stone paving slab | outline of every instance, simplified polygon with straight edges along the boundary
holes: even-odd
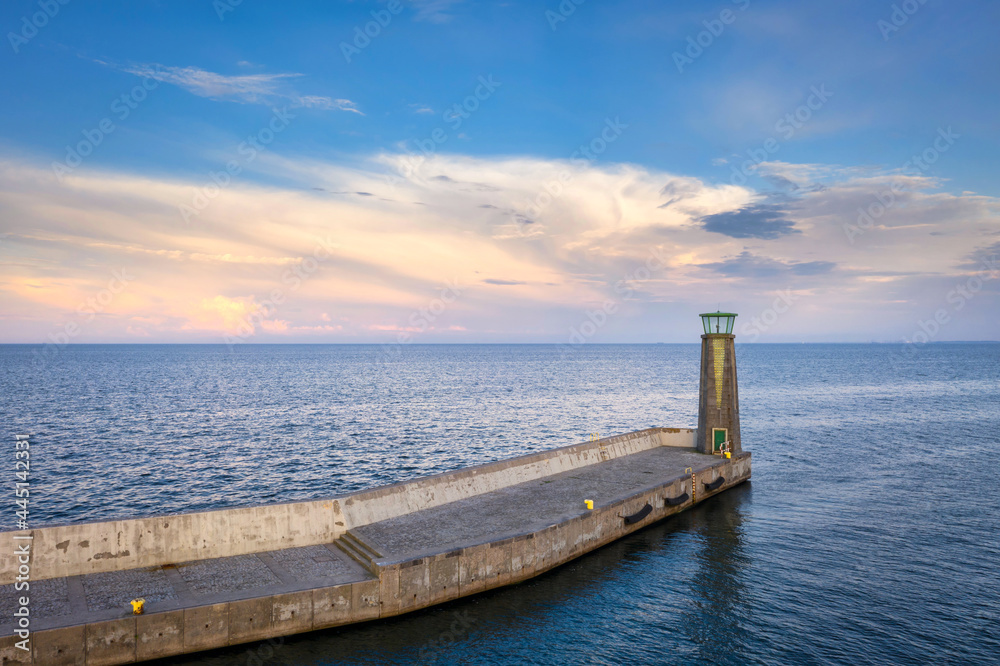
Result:
[[[0,586],[0,623],[6,624],[18,607],[17,601],[20,596],[28,596],[31,604],[30,609],[33,615],[41,616],[56,617],[69,614],[71,611],[67,581],[66,577],[32,582],[28,582],[30,586],[28,592],[15,590],[14,584]]]
[[[584,499],[593,499],[596,507],[604,506],[654,485],[660,485],[684,474],[687,467],[697,471],[718,462],[718,457],[701,454],[692,449],[658,447],[653,449],[461,500],[353,529],[352,532],[391,561],[485,543],[529,532],[562,522],[584,512]]]
[[[244,591],[278,583],[281,581],[257,555],[243,555],[231,557],[203,560],[181,564],[176,567],[191,591],[197,596],[203,596],[226,592]]]
[[[92,611],[102,611],[114,609],[130,608],[130,600],[143,597],[150,604],[166,600],[176,599],[177,595],[160,566],[148,568],[92,574],[81,577],[83,585],[87,608]],[[31,610],[35,612],[34,603]]]
[[[349,574],[355,570],[355,563],[351,560],[340,557],[325,546],[321,545],[301,548],[294,548],[271,552],[270,555],[278,565],[288,571],[295,580],[305,582],[312,580],[344,575]]]
[[[131,616],[131,599],[146,598],[148,613],[310,589],[372,579],[370,573],[337,549],[319,545],[264,553],[206,560],[170,565],[29,582],[29,592],[16,591],[13,584],[0,586],[0,637],[12,634],[15,626],[10,622],[20,596],[29,595],[33,631]]]

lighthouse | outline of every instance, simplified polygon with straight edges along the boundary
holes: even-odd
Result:
[[[718,312],[701,314],[704,332],[702,336],[698,431],[697,436],[697,449],[702,453],[718,455],[728,451],[733,455],[741,453],[737,376],[733,327],[737,314]]]

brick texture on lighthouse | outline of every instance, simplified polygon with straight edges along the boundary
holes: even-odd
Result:
[[[733,455],[741,452],[739,409],[734,334],[710,334],[701,336],[702,341],[697,448],[702,453],[713,453],[714,429],[725,428]]]

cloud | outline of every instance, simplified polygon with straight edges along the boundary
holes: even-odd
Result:
[[[262,306],[255,301],[254,296],[233,298],[218,295],[213,298],[202,298],[189,313],[190,317],[184,328],[195,329],[201,329],[230,334],[239,334],[244,327],[248,327],[252,332],[255,328],[254,318],[259,318],[262,313]]]
[[[827,261],[818,261],[804,262],[792,261],[788,262],[756,255],[748,251],[743,251],[738,255],[719,262],[700,264],[700,267],[712,270],[728,277],[767,278],[784,275],[807,276],[814,276],[828,273],[836,268],[836,263]]]
[[[754,204],[735,211],[728,211],[706,216],[700,220],[705,230],[736,238],[754,238],[768,240],[778,238],[782,236],[801,232],[795,228],[795,222],[786,218],[786,213],[780,206],[773,204]]]
[[[312,189],[316,191],[321,191],[326,192],[330,194],[343,194],[354,195],[364,197],[371,197],[375,196],[372,192],[355,191],[329,190],[322,187],[313,187]]]
[[[151,249],[133,245],[103,242],[76,241],[75,244],[88,247],[113,250],[129,254],[149,255],[182,262],[213,262],[243,264],[263,266],[279,266],[296,265],[302,263],[303,257],[245,256],[235,255],[230,253],[220,254],[211,254],[199,252],[189,252],[173,249]],[[25,241],[52,242],[59,242],[58,238],[41,236],[21,235],[20,238]]]
[[[523,285],[528,283],[521,281],[513,280],[493,279],[491,278],[482,280],[483,283],[494,285],[505,286]]]
[[[178,86],[198,96],[219,101],[228,101],[245,104],[264,104],[287,103],[299,107],[346,111],[364,115],[351,100],[313,95],[302,95],[288,89],[286,85],[289,79],[301,77],[299,73],[225,75],[207,71],[196,67],[173,67],[160,64],[141,64],[122,67],[125,72]]]
[[[0,291],[5,319],[0,342],[40,342],[72,321],[81,326],[78,342],[127,341],[141,335],[150,342],[219,342],[247,320],[257,341],[389,342],[452,283],[461,292],[420,336],[425,342],[482,341],[562,342],[586,313],[611,300],[622,307],[593,341],[691,340],[690,318],[718,303],[739,312],[763,311],[774,301],[773,290],[793,285],[802,297],[774,332],[796,339],[819,330],[825,339],[898,339],[941,306],[944,296],[1000,243],[1000,201],[989,197],[946,193],[926,178],[846,169],[825,174],[821,191],[805,186],[789,199],[629,164],[589,165],[527,156],[491,158],[437,153],[409,173],[405,153],[362,154],[344,165],[270,151],[252,164],[271,178],[269,186],[257,186],[251,176],[220,191],[194,225],[183,226],[178,211],[201,181],[79,169],[59,182],[44,165],[0,158],[0,234]],[[979,337],[998,308],[995,293],[985,288],[949,327],[948,337]],[[897,203],[852,244],[843,229],[892,182],[903,183]],[[770,205],[770,217],[744,238],[706,228],[705,221],[737,216]],[[120,266],[135,277],[96,318],[81,320],[78,308],[103,292]],[[540,206],[534,203],[549,182],[561,182],[563,191]],[[775,215],[796,231],[774,234]],[[319,238],[337,248],[318,255]]]
[[[430,180],[456,186],[468,191],[482,191],[491,192],[500,191],[494,186],[489,184],[478,182],[470,182],[456,179],[446,175],[440,174],[430,178]]]
[[[777,174],[762,174],[763,179],[770,183],[774,186],[782,190],[793,191],[800,189],[799,185],[784,176]]]
[[[418,21],[426,21],[434,23],[444,23],[450,21],[454,16],[447,11],[454,5],[460,4],[464,0],[411,0],[411,4],[416,8],[417,12],[415,18]]]
[[[302,96],[288,95],[287,98],[292,101],[293,105],[308,108],[317,108],[323,110],[337,110],[350,112],[365,116],[357,107],[356,103],[346,99],[333,99],[328,97],[318,96]]]
[[[792,273],[796,275],[805,276],[818,275],[828,273],[836,268],[836,263],[827,261],[812,261],[810,262],[793,262],[788,265]]]
[[[434,110],[427,105],[419,104],[410,104],[409,107],[413,113],[420,114],[433,114]]]
[[[986,269],[993,271],[997,271],[998,258],[1000,258],[1000,241],[988,246],[977,248],[966,257],[965,260],[956,265],[956,268],[976,271]],[[999,231],[996,235],[1000,235]]]
[[[698,195],[703,190],[703,184],[698,179],[690,178],[674,178],[665,184],[660,191],[660,195],[668,198],[668,201],[658,206],[658,208],[664,209]]]
[[[844,178],[862,175],[875,175],[876,171],[860,167],[848,168],[835,165],[821,164],[795,164],[778,161],[772,161],[759,163],[754,168],[757,174],[773,184],[779,185],[784,189],[796,189],[813,190],[824,181],[842,182]]]

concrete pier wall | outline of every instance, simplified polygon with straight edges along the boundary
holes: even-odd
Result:
[[[180,609],[37,632],[33,635],[31,656],[13,649],[14,636],[0,639],[0,657],[3,663],[63,664],[124,664],[232,645],[396,615],[501,586],[523,581],[687,508],[751,478],[750,453],[743,453],[728,459],[713,456],[711,465],[693,473],[662,479],[642,491],[548,527],[494,541],[399,561],[379,559],[376,578],[347,584]],[[660,440],[658,431],[643,431],[647,436],[622,439],[618,444],[622,450]],[[637,523],[627,524],[622,517],[634,514],[648,503],[653,510]],[[663,500],[690,494],[686,503],[674,507]],[[369,501],[404,497],[390,492],[370,497]],[[571,459],[584,451],[568,452],[578,447],[566,447],[555,459],[567,454]],[[724,483],[710,491],[705,486],[724,476]],[[693,439],[693,430],[675,433]],[[371,509],[373,515],[388,508]],[[472,478],[484,475],[482,467]]]
[[[11,544],[13,534],[33,536],[31,574],[33,580],[122,570],[330,543],[349,529],[627,455],[659,446],[694,447],[694,429],[654,428],[514,458],[330,499],[136,519],[58,526],[0,534],[0,538]],[[12,548],[0,551],[0,585],[14,582],[18,564]]]

